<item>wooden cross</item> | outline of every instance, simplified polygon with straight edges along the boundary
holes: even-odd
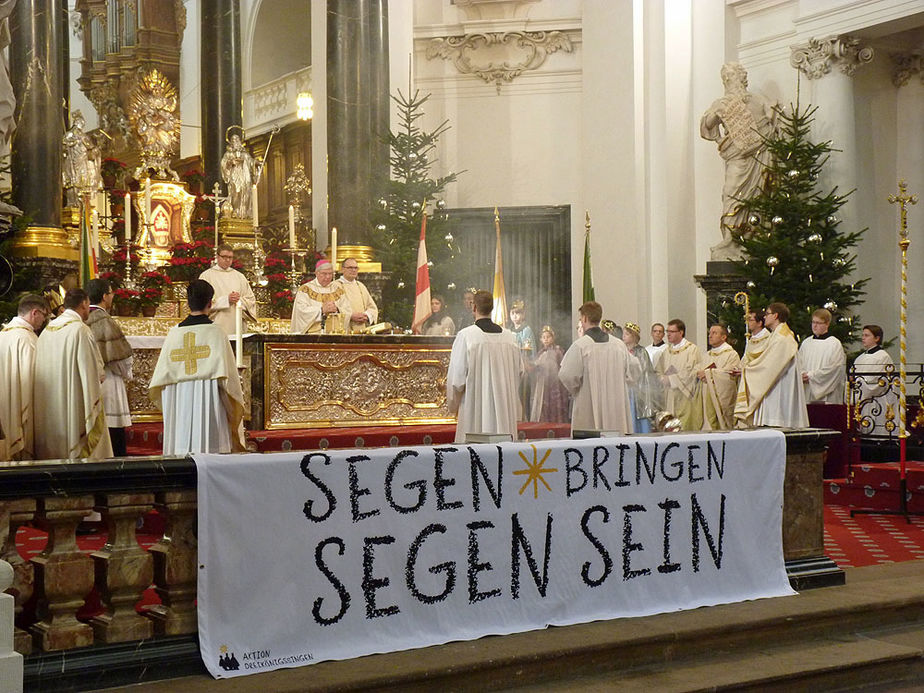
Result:
[[[184,335],[183,339],[184,347],[181,349],[175,349],[171,351],[170,357],[172,362],[185,362],[185,369],[186,375],[192,375],[196,374],[198,369],[197,364],[199,359],[208,358],[210,354],[210,346],[206,345],[202,346],[197,346],[195,332],[189,331]]]

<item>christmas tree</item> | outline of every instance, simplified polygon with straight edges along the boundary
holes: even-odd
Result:
[[[431,291],[435,294],[453,293],[466,277],[461,273],[459,248],[448,228],[448,216],[445,211],[445,202],[438,198],[447,185],[455,181],[458,174],[451,172],[445,176],[433,178],[430,173],[438,140],[449,128],[447,120],[431,131],[422,130],[417,121],[424,115],[423,108],[430,95],[421,96],[419,90],[407,98],[399,90],[392,100],[397,104],[400,123],[397,132],[389,133],[391,177],[378,183],[378,193],[370,215],[374,225],[373,244],[385,274],[382,295],[381,317],[401,326],[409,326],[412,322],[415,299],[415,282],[418,247],[423,213],[428,213],[426,241],[430,270]]]
[[[810,138],[810,130],[816,108],[801,109],[798,105],[787,110],[776,108],[779,126],[775,135],[764,140],[773,160],[765,172],[766,180],[762,190],[753,197],[743,201],[747,223],[734,240],[743,250],[743,259],[735,261],[736,271],[744,278],[751,307],[764,308],[772,301],[783,301],[791,310],[790,326],[799,339],[811,334],[811,313],[818,308],[827,308],[835,316],[829,331],[845,344],[856,339],[859,318],[854,311],[861,301],[868,278],[850,282],[849,277],[857,269],[854,250],[866,229],[850,233],[841,232],[838,213],[850,193],[840,194],[836,186],[826,193],[818,189],[819,176],[833,149],[831,142],[813,143]],[[729,326],[739,352],[744,348],[742,311],[732,300],[725,300],[720,309],[719,320]]]

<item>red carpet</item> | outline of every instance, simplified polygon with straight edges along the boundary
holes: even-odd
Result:
[[[826,554],[842,568],[901,562],[911,560],[924,559],[924,517],[913,518],[910,524],[902,517],[891,515],[857,515],[851,518],[849,507],[838,505],[826,505],[824,540]]]
[[[851,466],[852,476],[848,478],[826,479],[824,483],[824,503],[859,508],[882,509],[897,509],[899,505],[899,466],[897,462],[874,463],[864,463]],[[909,460],[906,464],[906,473],[909,511],[924,511],[924,462]]]

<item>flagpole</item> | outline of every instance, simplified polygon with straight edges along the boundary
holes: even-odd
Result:
[[[429,268],[426,247],[426,223],[427,219],[426,206],[427,201],[425,198],[421,206],[422,214],[422,219],[418,250],[415,290],[415,299],[414,312],[412,320],[412,332],[419,335],[422,325],[432,313],[430,306],[430,289]]]
[[[494,217],[496,236],[495,271],[493,289],[493,297],[494,307],[492,313],[492,320],[496,323],[502,326],[506,325],[508,315],[507,308],[505,287],[503,275],[502,253],[500,229],[499,215],[497,206],[494,207]]]
[[[590,242],[590,237],[591,225],[589,211],[585,210],[585,241],[583,267],[582,292],[582,303],[595,300],[595,293],[593,285],[591,261]]]

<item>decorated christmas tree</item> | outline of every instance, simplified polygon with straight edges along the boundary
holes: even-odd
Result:
[[[855,340],[860,321],[854,310],[861,302],[868,279],[849,280],[856,268],[855,248],[866,229],[848,234],[841,230],[838,213],[850,193],[841,194],[836,186],[828,192],[821,191],[818,184],[820,173],[834,149],[831,142],[814,143],[810,138],[810,130],[816,108],[802,109],[797,105],[788,109],[777,109],[779,127],[775,135],[765,140],[773,161],[767,168],[765,185],[759,193],[743,202],[747,213],[747,225],[735,239],[743,252],[743,259],[735,262],[737,272],[745,278],[750,306],[763,308],[773,301],[785,302],[791,310],[790,326],[800,339],[811,334],[811,313],[818,308],[827,308],[834,316],[829,332],[845,343]],[[742,308],[727,299],[720,309],[719,320],[729,326],[739,352],[744,348]]]
[[[415,299],[415,281],[419,239],[425,204],[427,215],[426,244],[430,267],[431,292],[435,294],[453,293],[464,279],[459,270],[459,248],[448,228],[448,216],[445,211],[445,203],[440,197],[446,186],[457,179],[456,172],[434,178],[430,173],[438,140],[449,128],[447,120],[431,131],[422,130],[418,123],[429,95],[421,96],[419,90],[408,98],[399,91],[391,99],[397,104],[400,122],[397,131],[389,133],[391,177],[379,182],[377,193],[370,216],[374,224],[373,241],[377,257],[381,261],[386,278],[383,287],[379,318],[407,327],[412,321]]]

